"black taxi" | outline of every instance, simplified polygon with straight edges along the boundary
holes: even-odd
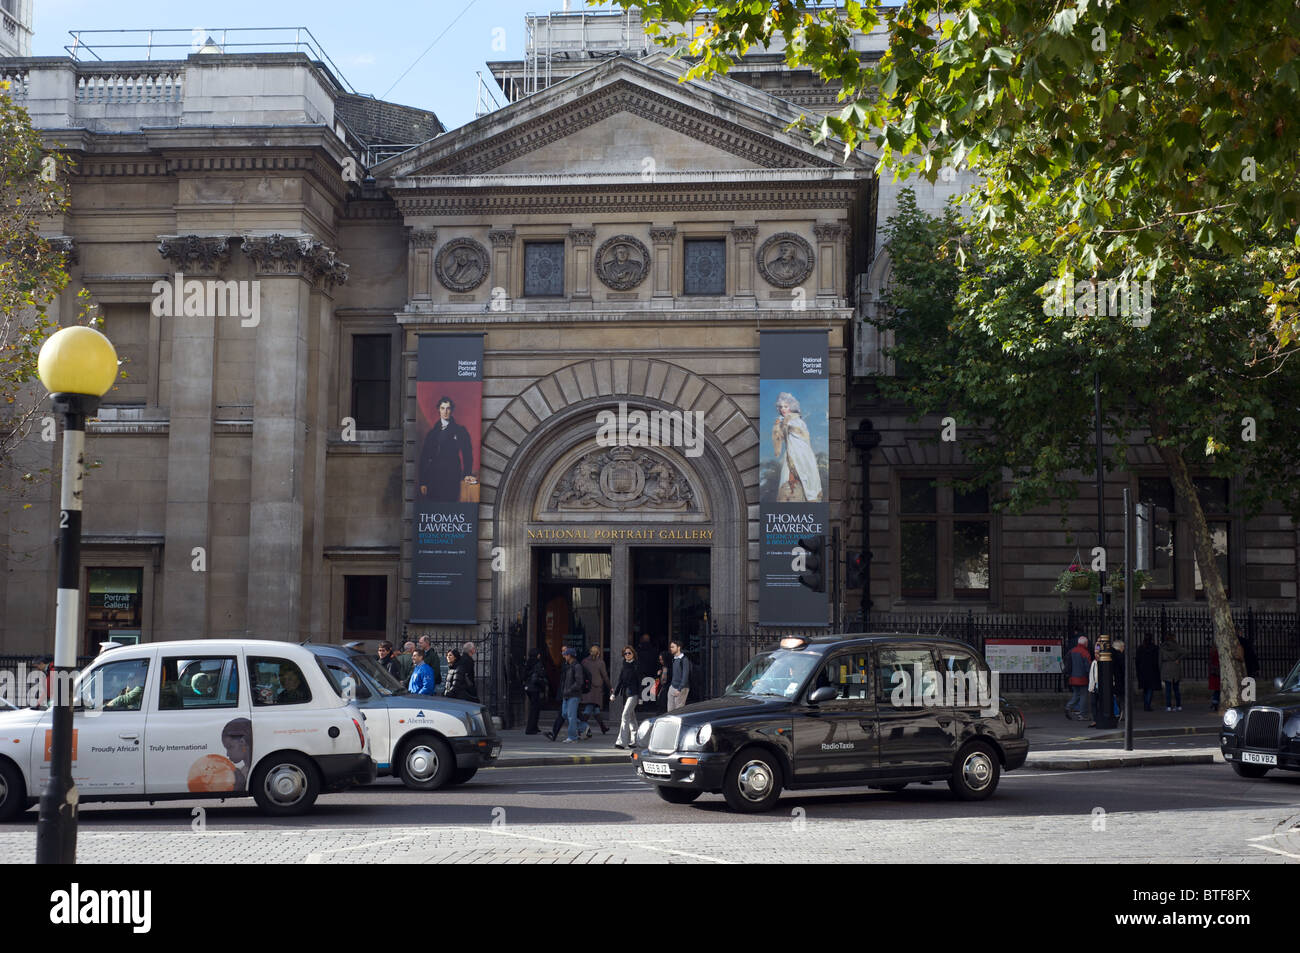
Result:
[[[1272,769],[1300,771],[1300,662],[1286,677],[1274,680],[1275,694],[1259,700],[1228,708],[1224,713],[1220,736],[1221,753],[1239,776],[1250,779],[1262,778]]]
[[[996,677],[979,654],[963,642],[926,636],[864,634],[782,639],[780,647],[754,657],[720,697],[687,706],[641,724],[632,756],[639,777],[654,785],[659,796],[670,803],[688,804],[704,793],[721,793],[734,811],[757,812],[773,808],[783,789],[865,786],[896,791],[910,783],[945,780],[957,798],[980,801],[995,792],[1001,772],[1022,767],[1029,753],[1023,714],[998,698]]]

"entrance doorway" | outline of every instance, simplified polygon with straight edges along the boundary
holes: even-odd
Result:
[[[600,645],[603,653],[608,656],[610,626],[612,559],[610,550],[572,550],[538,549],[536,553],[538,578],[537,644],[544,649],[553,698],[557,696],[561,652],[566,645],[572,647],[580,659],[586,656],[591,644]]]
[[[706,548],[657,548],[633,548],[631,555],[633,593],[631,629],[633,644],[644,650],[643,635],[647,635],[655,661],[659,653],[667,651],[669,642],[675,638],[683,639],[688,651],[697,648],[693,643],[703,631],[709,611],[710,581],[710,550]],[[643,651],[638,654],[645,666]]]

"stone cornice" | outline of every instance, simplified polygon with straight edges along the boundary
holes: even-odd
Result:
[[[594,187],[571,189],[524,188],[495,191],[456,189],[433,189],[412,193],[395,192],[394,198],[403,217],[462,215],[489,216],[610,212],[647,212],[818,209],[848,209],[859,195],[859,186],[845,183],[830,186],[770,184],[719,187],[703,184],[695,189],[665,190],[635,190],[622,186]]]
[[[159,236],[158,250],[160,255],[177,270],[184,272],[219,273],[229,261],[231,250],[228,237],[222,236],[202,236],[192,235],[169,235]]]
[[[582,311],[513,311],[499,312],[485,311],[480,303],[464,311],[445,308],[423,311],[395,311],[394,316],[399,324],[406,327],[435,329],[446,325],[489,326],[545,327],[551,330],[569,324],[613,324],[626,325],[644,322],[647,326],[668,323],[705,326],[722,323],[734,323],[752,326],[761,318],[763,328],[800,327],[821,327],[855,320],[856,312],[852,307],[818,307],[810,304],[806,310],[796,312],[790,309],[788,297],[784,302],[774,302],[760,309],[727,307],[713,310],[701,309],[663,309],[611,307]]]

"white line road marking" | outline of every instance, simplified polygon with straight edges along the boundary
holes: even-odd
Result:
[[[718,864],[730,864],[734,862],[703,855],[634,841],[618,841],[614,842],[638,848],[692,858]]]
[[[338,848],[326,849],[321,851],[309,853],[305,859],[305,863],[312,864],[319,864],[323,855],[353,850],[364,849],[397,842],[412,840],[411,836],[386,839]]]
[[[1300,860],[1300,854],[1291,853],[1275,848],[1259,844],[1250,844],[1249,846],[1262,850],[1271,852],[1295,859]]]

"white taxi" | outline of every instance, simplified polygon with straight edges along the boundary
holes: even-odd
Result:
[[[194,640],[151,643],[113,649],[99,656],[76,680],[73,697],[72,775],[81,801],[163,800],[252,796],[264,813],[284,816],[307,812],[319,794],[373,781],[376,771],[363,715],[355,703],[343,697],[306,649],[290,643],[259,640]],[[53,712],[51,707],[0,711],[0,820],[12,819],[35,803],[49,780]]]

